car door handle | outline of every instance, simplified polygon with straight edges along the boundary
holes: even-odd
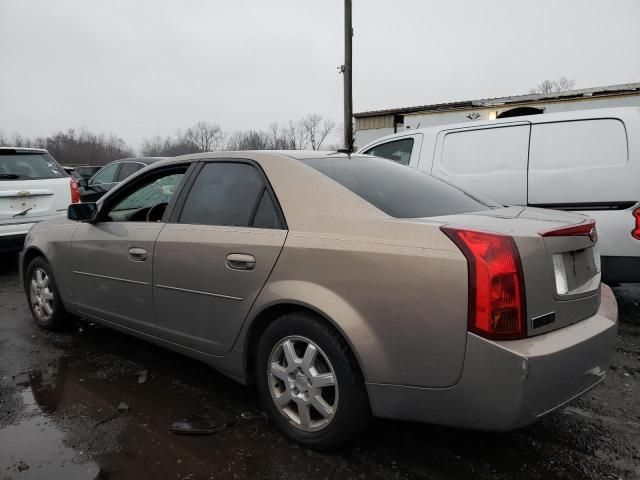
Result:
[[[147,257],[147,251],[143,248],[133,247],[128,250],[129,258],[132,261],[138,262],[145,261]]]
[[[242,254],[234,253],[226,255],[226,263],[229,268],[239,270],[251,270],[255,268],[256,262],[255,257],[251,255],[247,254]]]

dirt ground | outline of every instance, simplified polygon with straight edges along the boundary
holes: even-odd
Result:
[[[604,383],[579,400],[530,427],[507,434],[476,432],[411,423],[377,420],[356,443],[328,456],[305,450],[288,441],[262,417],[253,389],[237,384],[197,362],[111,330],[86,324],[57,335],[39,330],[32,321],[18,280],[16,256],[0,256],[0,479],[192,479],[355,479],[378,478],[407,479],[640,479],[640,285],[624,285],[614,288],[620,307],[619,338],[612,366]],[[183,419],[203,419],[217,427],[214,434],[195,436],[178,435],[169,431],[172,423]]]

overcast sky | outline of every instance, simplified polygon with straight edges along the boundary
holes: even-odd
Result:
[[[59,129],[83,126],[95,132],[116,133],[137,149],[144,137],[169,134],[203,119],[219,123],[226,132],[247,128],[265,129],[272,121],[287,121],[314,112],[342,122],[342,79],[335,68],[343,62],[343,0],[0,0],[0,129],[9,134],[16,131],[28,136],[48,135]],[[578,88],[640,81],[640,0],[354,0],[354,111],[528,93],[538,82],[564,75],[575,80]]]

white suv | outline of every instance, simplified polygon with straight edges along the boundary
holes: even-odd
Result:
[[[21,250],[27,232],[37,222],[57,217],[65,217],[68,204],[80,202],[78,185],[44,149],[0,147],[0,252]]]

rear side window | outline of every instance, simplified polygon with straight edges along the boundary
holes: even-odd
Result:
[[[92,184],[96,184],[113,183],[115,180],[115,178],[119,164],[115,163],[109,165],[105,167],[94,176],[91,182]]]
[[[627,164],[627,140],[626,133],[623,123],[614,119],[597,119],[591,120],[537,124],[532,126],[530,168],[535,169],[550,169],[603,167]]]
[[[117,180],[119,182],[125,179],[143,167],[140,163],[134,162],[122,162],[120,170],[118,173]]]
[[[204,165],[193,185],[186,199],[180,218],[178,223],[263,228],[282,228],[277,211],[262,178],[256,169],[249,164],[237,163],[212,162]]]
[[[491,201],[478,198],[451,185],[416,169],[399,165],[380,158],[353,157],[349,158],[333,158],[302,160],[303,162],[329,177],[387,214],[399,218],[415,218],[447,215],[485,210],[499,206]]]
[[[0,180],[29,180],[59,178],[67,177],[68,175],[60,165],[47,153],[16,152],[15,150],[0,150]]]
[[[473,130],[447,133],[444,139],[441,161],[441,168],[446,172],[453,175],[476,174],[511,171],[526,171],[529,142],[529,126],[519,126]]]
[[[414,138],[408,138],[377,145],[363,153],[366,154],[386,158],[403,165],[409,165],[414,142]]]

